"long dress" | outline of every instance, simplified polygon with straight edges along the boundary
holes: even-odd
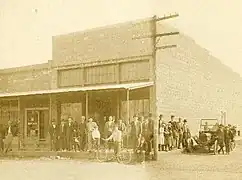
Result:
[[[159,129],[158,140],[158,144],[163,145],[165,144],[164,129],[164,127],[160,127]]]

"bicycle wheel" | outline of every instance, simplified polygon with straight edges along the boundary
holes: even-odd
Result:
[[[117,157],[117,160],[119,163],[128,164],[131,162],[132,158],[132,150],[126,149],[122,149],[120,153]]]
[[[108,151],[105,149],[100,149],[96,151],[96,159],[100,162],[106,162],[108,159]]]

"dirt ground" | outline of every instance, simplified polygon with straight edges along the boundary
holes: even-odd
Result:
[[[8,180],[20,179],[23,180],[161,180],[217,180],[215,179],[224,180],[242,180],[242,145],[237,145],[236,149],[229,155],[211,155],[203,154],[193,155],[183,154],[179,151],[175,151],[167,153],[163,151],[160,155],[160,160],[156,162],[149,162],[142,165],[126,165],[115,163],[107,163],[91,162],[76,160],[70,160],[66,159],[62,160],[38,159],[26,160],[20,159],[22,160],[0,160],[0,169],[1,179]]]

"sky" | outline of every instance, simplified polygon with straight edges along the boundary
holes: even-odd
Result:
[[[175,13],[179,13],[180,17],[167,21],[185,34],[191,37],[200,45],[210,51],[212,55],[219,58],[223,63],[229,66],[236,72],[242,74],[242,1],[238,0],[228,1],[230,0],[137,0],[52,0],[0,0],[0,69],[4,68],[44,63],[52,59],[52,36],[101,26],[149,17],[156,15],[161,16]]]

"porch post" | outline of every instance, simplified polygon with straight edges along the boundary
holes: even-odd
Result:
[[[18,150],[20,150],[21,146],[21,145],[20,141],[22,140],[20,140],[22,132],[20,132],[20,125],[22,128],[21,122],[22,124],[21,120],[20,115],[21,117],[20,109],[21,111],[20,106],[20,97],[18,97]]]
[[[129,100],[130,96],[129,98],[130,94],[130,90],[128,88],[127,91],[126,95],[127,105],[127,119],[129,124],[130,122],[130,107]]]
[[[52,120],[52,97],[50,93],[49,96],[49,124]]]
[[[116,102],[118,103],[116,103],[117,105],[117,120],[121,119],[120,118],[120,93],[119,95],[120,91],[118,91]]]
[[[88,92],[86,92],[85,95],[85,103],[86,107],[85,109],[86,113],[85,111],[86,115],[86,120],[88,120]]]
[[[49,122],[48,122],[50,126],[50,122],[52,121],[52,97],[50,93],[49,96]],[[49,144],[50,150],[52,150],[52,143],[51,138],[48,132],[49,137],[49,141],[50,139]],[[56,122],[57,124],[57,119]]]

